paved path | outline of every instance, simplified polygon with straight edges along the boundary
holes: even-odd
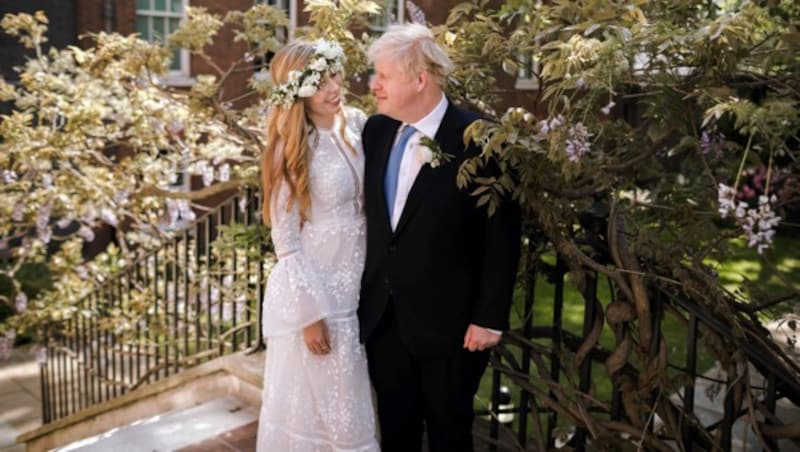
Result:
[[[0,361],[0,452],[24,452],[24,446],[16,444],[16,436],[39,427],[41,423],[41,392],[39,374],[39,367],[31,350],[31,346],[22,346],[13,350],[11,358],[5,361]]]

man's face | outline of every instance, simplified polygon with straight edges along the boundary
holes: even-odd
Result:
[[[400,121],[409,122],[407,117],[415,100],[419,95],[421,87],[418,78],[410,77],[402,70],[398,62],[385,54],[376,56],[375,63],[375,73],[370,83],[370,88],[377,99],[377,111],[381,113]]]

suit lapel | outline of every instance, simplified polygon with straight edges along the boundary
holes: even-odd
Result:
[[[376,190],[379,195],[378,203],[380,206],[379,210],[381,217],[381,221],[391,232],[391,226],[386,203],[386,195],[384,189],[384,180],[390,152],[399,127],[401,123],[392,119],[391,122],[380,135],[380,140],[377,145],[375,165],[375,170],[372,177],[371,186],[378,188]]]
[[[429,187],[436,179],[436,173],[438,168],[433,168],[428,164],[424,164],[421,168],[410,190],[400,218],[394,232],[395,237],[399,234],[419,207],[429,189]],[[455,155],[455,151],[461,148],[462,137],[455,133],[458,130],[455,106],[449,101],[447,109],[434,138],[444,152]]]

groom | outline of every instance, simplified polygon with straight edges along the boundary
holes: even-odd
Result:
[[[465,148],[462,137],[465,128],[479,116],[456,107],[444,96],[443,87],[453,64],[427,28],[418,24],[394,25],[370,47],[369,57],[376,70],[369,87],[375,93],[379,114],[368,119],[363,132],[363,144],[366,156],[365,179],[365,200],[367,219],[367,252],[359,310],[361,339],[366,345],[371,380],[376,391],[383,452],[420,450],[424,424],[431,452],[472,451],[473,398],[488,361],[488,349],[499,343],[501,331],[508,328],[508,317],[519,256],[520,218],[516,204],[506,199],[490,217],[485,208],[476,207],[477,198],[458,188],[455,180],[460,164],[480,151],[473,146]],[[433,138],[442,152],[452,156],[452,160],[432,163],[421,150],[421,137]]]

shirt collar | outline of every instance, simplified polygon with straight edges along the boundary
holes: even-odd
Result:
[[[444,116],[448,106],[448,102],[446,96],[442,93],[441,99],[431,112],[430,112],[420,120],[410,125],[429,138],[434,138]]]

